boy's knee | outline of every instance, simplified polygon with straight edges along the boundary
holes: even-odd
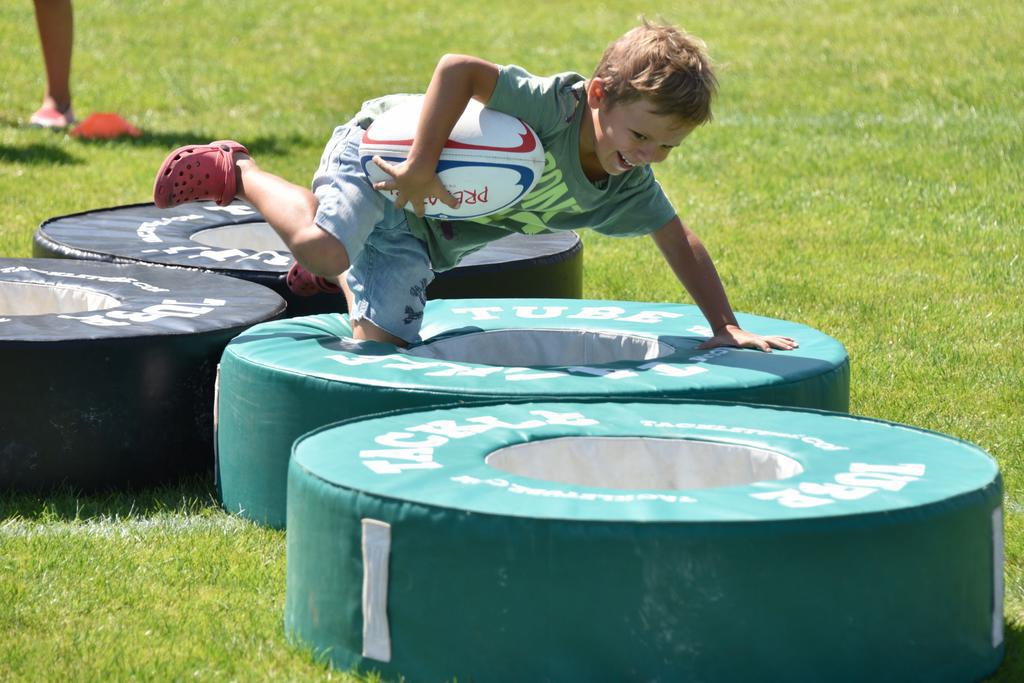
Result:
[[[306,228],[296,233],[292,238],[289,248],[295,257],[306,270],[322,277],[335,277],[347,270],[350,264],[347,251],[340,241],[315,224],[311,224]]]

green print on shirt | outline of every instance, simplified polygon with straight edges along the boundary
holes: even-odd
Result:
[[[518,205],[506,211],[474,219],[474,222],[489,224],[500,224],[506,227],[513,227],[514,223],[524,234],[533,234],[544,232],[551,217],[557,214],[568,213],[581,213],[582,209],[571,195],[567,186],[563,181],[563,174],[557,166],[553,155],[549,151],[545,155],[545,169],[536,186]]]

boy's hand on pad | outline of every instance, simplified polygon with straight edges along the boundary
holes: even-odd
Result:
[[[699,349],[708,349],[725,346],[744,348],[752,348],[771,353],[771,349],[792,350],[799,346],[798,342],[788,337],[778,336],[764,336],[751,333],[733,325],[726,325],[711,338],[697,347]]]
[[[411,204],[411,209],[418,217],[423,217],[426,205],[430,200],[435,199],[453,209],[458,208],[461,202],[446,189],[433,169],[425,172],[413,166],[407,161],[397,164],[392,164],[375,155],[372,161],[393,179],[378,182],[373,185],[374,189],[398,192],[393,203],[400,208],[405,208],[407,204]]]

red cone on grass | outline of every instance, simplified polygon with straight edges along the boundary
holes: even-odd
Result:
[[[93,113],[85,118],[71,131],[70,135],[86,139],[110,139],[125,136],[138,137],[142,134],[141,130],[131,124],[119,115],[115,113]]]

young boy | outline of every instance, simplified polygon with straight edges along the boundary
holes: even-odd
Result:
[[[612,236],[651,235],[670,267],[704,314],[715,334],[698,348],[728,345],[769,350],[795,348],[794,339],[755,335],[739,328],[714,265],[697,236],[681,222],[654,177],[649,165],[662,161],[697,127],[711,119],[710,102],[718,86],[702,43],[672,27],[644,22],[608,47],[591,80],[572,72],[541,79],[516,66],[501,67],[471,56],[445,55],[438,64],[426,92],[414,143],[407,161],[394,166],[378,158],[373,161],[392,178],[372,188],[359,166],[357,149],[365,127],[395,100],[388,98],[368,102],[357,117],[334,131],[309,191],[259,169],[241,144],[229,141],[180,148],[167,157],[157,176],[153,196],[159,208],[205,198],[228,204],[237,194],[251,203],[283,239],[297,260],[288,281],[296,291],[345,291],[355,338],[405,345],[418,339],[426,289],[435,271],[453,267],[462,256],[512,231],[528,233],[588,227]],[[423,204],[433,198],[455,208],[458,200],[445,189],[435,172],[443,146],[470,98],[526,121],[538,133],[546,152],[546,168],[536,188],[517,207],[473,221],[448,222],[423,219]],[[396,190],[393,204],[374,189]]]

